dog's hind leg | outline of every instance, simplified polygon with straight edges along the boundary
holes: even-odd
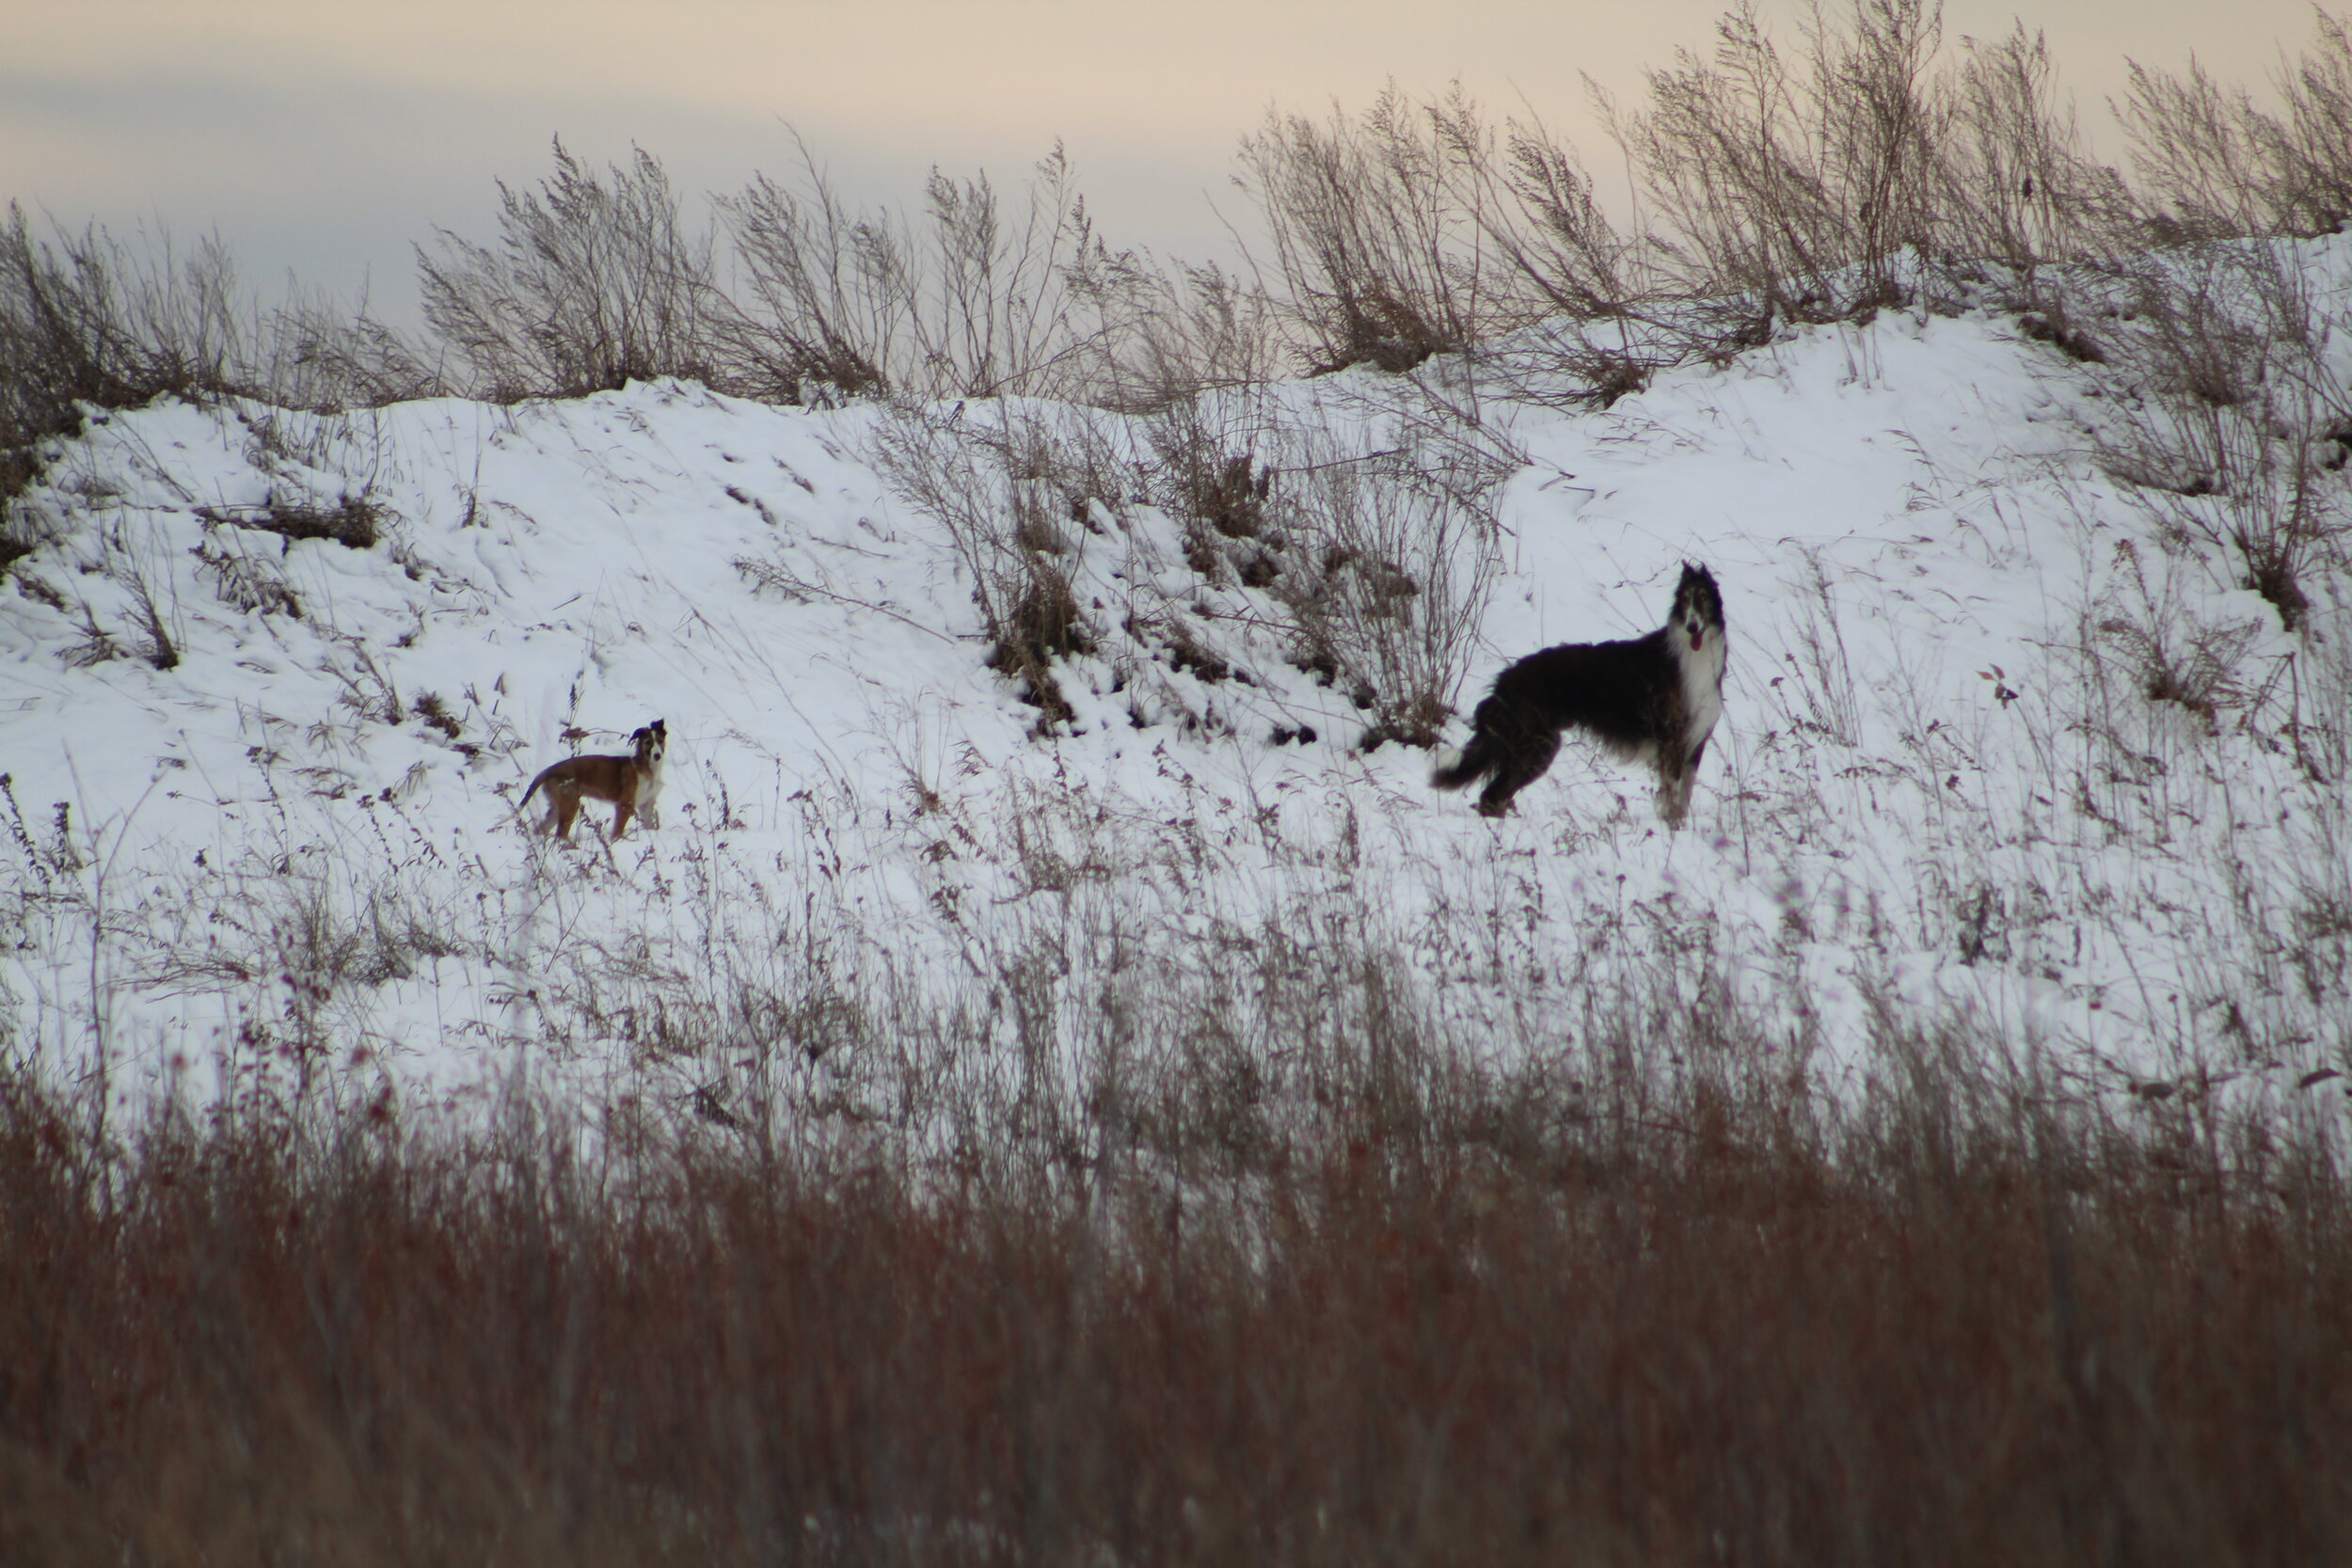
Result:
[[[574,823],[581,803],[581,794],[577,785],[566,781],[548,789],[552,807],[546,826],[559,838],[568,842]]]
[[[1477,809],[1482,816],[1499,817],[1509,813],[1514,795],[1547,771],[1562,744],[1557,733],[1524,736],[1507,747],[1492,779],[1482,793]]]

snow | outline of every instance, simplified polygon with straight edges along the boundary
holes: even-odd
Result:
[[[1120,1014],[1213,1001],[1257,1023],[1233,1048],[1275,1073],[1295,1049],[1270,997],[1327,998],[1333,1030],[1367,1002],[1366,961],[1427,1029],[1500,1063],[1569,1053],[1629,1007],[1724,1008],[1824,1084],[1889,1071],[1893,1016],[2099,1093],[2218,1079],[2285,1104],[2307,1074],[2352,1056],[2344,921],[2352,905],[2344,785],[2301,765],[2287,686],[2345,665],[2342,585],[2295,635],[2216,558],[2177,550],[2085,454],[2101,383],[1997,318],[1886,314],[1667,372],[1604,413],[1484,402],[1480,439],[1503,455],[1490,542],[1445,546],[1477,622],[1451,690],[1464,714],[1500,666],[1549,642],[1639,635],[1662,620],[1682,561],[1706,562],[1723,585],[1731,637],[1725,708],[1681,833],[1656,821],[1649,778],[1577,741],[1500,823],[1426,787],[1427,752],[1392,743],[1359,752],[1367,715],[1295,664],[1271,598],[1188,568],[1179,521],[1127,494],[1055,525],[1096,645],[1056,667],[1074,719],[1051,732],[990,659],[967,547],[888,484],[874,457],[913,415],[771,408],[666,381],[564,404],[423,403],[339,416],[171,403],[92,419],[24,505],[47,538],[0,594],[0,758],[17,809],[1,883],[0,1042],[62,1070],[231,1089],[295,1081],[462,1105],[525,1074],[562,1093],[676,1093],[787,1059],[803,1106],[879,1117],[941,1075],[1080,1074],[1123,1040],[1193,1050]],[[575,726],[601,752],[658,716],[673,736],[660,826],[560,849],[527,832],[512,802]],[[2106,623],[2246,627],[2238,681],[2265,695],[2205,719],[2146,696]],[[1271,388],[1253,405],[1343,452],[1377,450],[1414,384],[1353,373]],[[1035,404],[927,411],[930,431],[1028,420],[1150,463],[1143,423]],[[352,496],[379,507],[385,537],[364,549],[219,520]],[[1248,683],[1179,667],[1162,632],[1170,611]],[[147,657],[140,588],[178,660]]]

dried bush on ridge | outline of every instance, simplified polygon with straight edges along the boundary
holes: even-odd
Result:
[[[1508,395],[1533,402],[1568,401],[1604,408],[1646,385],[1652,373],[1706,345],[1704,336],[1694,337],[1683,310],[1663,297],[1661,280],[1639,246],[1614,230],[1594,198],[1592,181],[1574,153],[1537,120],[1513,118],[1493,129],[1459,88],[1423,106],[1438,148],[1449,200],[1469,216],[1494,327],[1478,346],[1481,366]],[[1563,375],[1578,389],[1561,392]]]
[[[2277,80],[2284,115],[2261,110],[2244,87],[2225,88],[2194,61],[2184,77],[2132,62],[2128,93],[2120,107],[2140,178],[2166,206],[2165,237],[2175,239],[2332,232],[2352,218],[2352,40],[2343,20],[2315,9],[2317,39]]]
[[[1303,357],[1311,371],[1362,363],[1396,372],[1438,353],[1459,352],[1557,312],[1591,318],[1619,312],[1637,296],[1629,252],[1594,201],[1590,180],[1574,155],[1537,121],[1513,119],[1495,129],[1458,85],[1442,97],[1416,103],[1391,85],[1357,118],[1335,111],[1327,124],[1277,113],[1243,142],[1244,185],[1264,220]]]
[[[919,291],[902,236],[885,220],[856,217],[849,211],[805,144],[795,139],[805,179],[797,194],[763,175],[722,203],[757,313],[732,324],[733,348],[764,395],[778,401],[818,404],[891,389],[884,367],[891,361],[898,326]]]
[[[732,316],[723,331],[740,380],[753,394],[793,403],[884,394],[945,399],[1020,395],[1122,406],[1182,394],[1232,369],[1245,318],[1233,309],[1235,291],[1215,271],[1197,272],[1181,287],[1140,253],[1112,250],[1096,233],[1060,148],[1040,162],[1015,202],[1005,202],[985,175],[961,182],[933,170],[920,216],[851,213],[803,144],[797,190],[762,176],[722,205],[753,307]]]
[[[246,323],[238,301],[233,262],[216,241],[206,241],[183,261],[167,240],[143,256],[95,226],[45,240],[36,236],[21,206],[11,201],[0,239],[0,333],[5,333],[10,423],[47,435],[72,427],[71,405],[78,401],[108,408],[135,407],[164,394],[233,391]]]
[[[273,352],[259,398],[274,406],[326,412],[385,406],[397,403],[449,395],[452,389],[437,351],[373,318],[364,304],[353,311],[333,301],[297,298],[271,315]]]
[[[1680,50],[1675,68],[1649,71],[1645,111],[1608,113],[1612,130],[1627,149],[1665,227],[1653,240],[1680,289],[1694,296],[1727,291],[1743,298],[1756,317],[1752,332],[1766,332],[1778,321],[1820,321],[1900,301],[1906,293],[1898,263],[1905,248],[1929,246],[1936,203],[1936,157],[1949,119],[1927,75],[1940,36],[1940,11],[1925,0],[1856,0],[1849,31],[1815,17],[1801,70],[1792,68],[1768,36],[1753,6],[1743,4],[1722,18],[1712,62]]]
[[[1947,310],[1982,305],[2029,312],[2028,327],[2089,360],[2097,347],[2068,322],[2069,292],[2046,270],[2055,263],[2104,261],[2144,245],[2137,201],[2120,174],[2086,156],[2073,116],[2060,103],[2043,40],[2019,26],[1995,42],[1963,40],[1958,60],[1941,63],[1942,17],[1932,0],[1856,0],[1834,15],[1814,11],[1793,61],[1776,47],[1751,6],[1723,18],[1712,61],[1683,52],[1674,69],[1650,72],[1645,111],[1601,106],[1661,219],[1649,235],[1670,293],[1732,312],[1701,331],[1684,325],[1691,346],[1717,352],[1757,341],[1778,322],[1829,321],[1903,302]]]
[[[496,401],[574,396],[621,388],[632,380],[675,375],[723,385],[714,330],[721,312],[708,237],[690,233],[662,166],[641,149],[628,167],[612,166],[600,178],[557,141],[552,145],[556,170],[533,191],[501,186],[500,236],[493,245],[475,245],[443,230],[437,255],[417,249],[423,314],[432,330],[465,361],[481,393]]]
[[[327,302],[297,300],[266,311],[242,293],[232,261],[216,240],[207,239],[183,258],[167,236],[144,246],[125,244],[97,226],[40,237],[20,206],[12,202],[0,231],[0,504],[23,491],[38,472],[41,443],[80,431],[84,408],[118,409],[142,406],[160,396],[254,398],[281,408],[339,408],[439,391],[439,380],[404,339],[359,310],[347,316]],[[0,534],[0,565],[24,552],[26,541]]]
[[[1784,56],[1747,7],[1724,16],[1711,61],[1685,53],[1676,68],[1653,72],[1640,111],[1601,104],[1656,213],[1639,247],[1618,236],[1599,211],[1579,160],[1537,123],[1514,119],[1493,128],[1462,91],[1414,103],[1391,87],[1358,119],[1274,117],[1242,147],[1247,183],[1272,237],[1285,308],[1310,370],[1361,362],[1393,370],[1474,345],[1519,396],[1558,397],[1543,379],[1565,372],[1586,388],[1576,399],[1607,404],[1692,352],[1724,353],[1761,340],[1777,322],[1832,320],[1927,294],[1946,308],[1980,303],[2033,312],[2055,341],[2093,350],[2066,322],[2066,298],[2040,272],[2050,263],[2107,256],[2138,243],[2132,202],[2120,175],[2084,157],[2071,115],[2058,102],[2044,44],[2020,28],[1991,45],[1967,40],[1957,64],[1940,65],[1941,12],[1928,0],[1857,0],[1848,10],[1813,16],[1798,56]]]
[[[251,325],[242,312],[231,261],[216,242],[207,241],[183,261],[167,242],[145,255],[133,251],[95,226],[44,239],[36,235],[21,206],[11,201],[0,236],[0,505],[27,486],[38,469],[40,443],[80,431],[83,404],[110,409],[140,406],[162,395],[218,394],[246,389],[246,370],[240,358]],[[24,550],[0,542],[0,565]]]
[[[2073,111],[2059,101],[2044,39],[2038,33],[2028,37],[2021,22],[1998,42],[1963,40],[1963,58],[1949,83],[1950,115],[1939,152],[1942,167],[1935,232],[1943,258],[2001,264],[2021,274],[2012,302],[2040,309],[2037,269],[2051,263],[2109,256],[2128,247],[2136,232],[2137,206],[2118,171],[2086,158]]]
[[[1122,412],[1147,414],[1190,401],[1208,391],[1263,386],[1280,379],[1284,371],[1274,306],[1263,294],[1216,265],[1182,265],[1178,277],[1082,271],[1076,284],[1086,290],[1114,287],[1127,289],[1128,330],[1105,340],[1089,402]]]
[[[1452,198],[1445,169],[1449,149],[1415,107],[1392,85],[1356,120],[1335,111],[1327,125],[1276,113],[1240,146],[1247,189],[1263,215],[1311,372],[1367,363],[1386,371],[1405,370],[1435,354],[1457,352],[1489,335],[1499,324],[1486,315],[1472,220]]]
[[[983,397],[1018,394],[1053,395],[1056,366],[1081,351],[1066,319],[1074,301],[1066,293],[1068,267],[1080,261],[1096,242],[1066,161],[1058,149],[1040,165],[1024,211],[1008,225],[986,176],[958,182],[935,172],[925,188],[926,212],[935,241],[933,286],[941,306],[935,314],[914,316],[917,356],[942,394]]]
[[[1572,151],[1538,121],[1509,119],[1498,131],[1486,124],[1477,106],[1458,88],[1425,106],[1452,198],[1471,218],[1480,243],[1508,264],[1491,273],[1489,290],[1503,301],[1508,319],[1537,313],[1601,319],[1624,312],[1645,291],[1647,277],[1635,251],[1606,218],[1594,197],[1591,179]]]

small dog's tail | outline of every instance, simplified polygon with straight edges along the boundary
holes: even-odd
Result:
[[[1460,751],[1440,752],[1430,781],[1433,787],[1446,791],[1458,790],[1497,770],[1502,761],[1500,751],[1487,732],[1482,728],[1474,732],[1467,746]]]
[[[533,779],[528,786],[524,795],[516,803],[517,813],[521,812],[531,798],[540,787],[544,774]]]

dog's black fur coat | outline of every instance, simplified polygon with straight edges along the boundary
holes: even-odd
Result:
[[[1568,727],[1587,731],[1618,755],[1652,764],[1659,775],[1658,808],[1668,823],[1679,824],[1688,807],[1691,784],[1720,711],[1724,658],[1724,621],[1720,591],[1708,568],[1685,563],[1668,624],[1638,640],[1551,646],[1506,667],[1473,713],[1473,736],[1457,759],[1438,768],[1431,782],[1439,789],[1456,789],[1486,777],[1478,810],[1488,816],[1506,814],[1514,796],[1548,769]]]

